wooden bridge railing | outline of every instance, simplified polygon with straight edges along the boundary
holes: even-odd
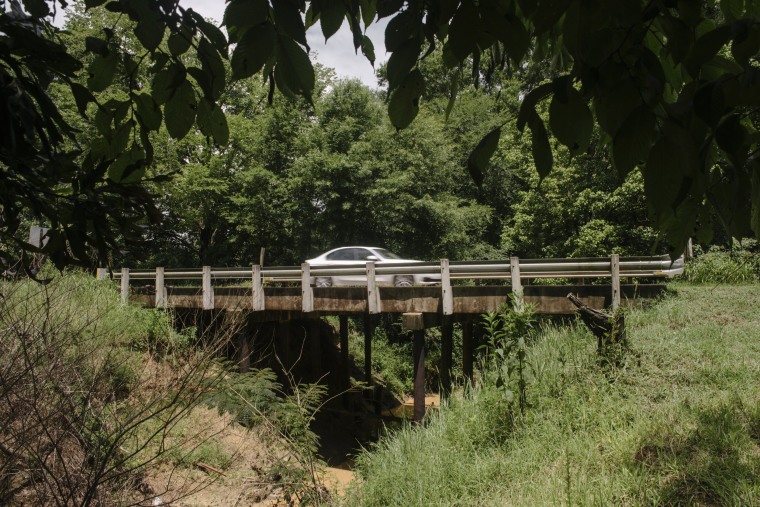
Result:
[[[369,262],[346,267],[314,266],[305,263],[298,267],[262,267],[254,264],[251,268],[213,268],[207,265],[200,269],[167,269],[158,266],[155,270],[132,270],[123,268],[112,277],[121,281],[121,301],[127,302],[130,292],[130,281],[135,280],[153,281],[156,290],[155,305],[160,308],[167,304],[166,280],[201,280],[203,309],[214,309],[214,293],[213,280],[251,280],[251,310],[265,311],[264,284],[271,282],[300,282],[302,311],[307,314],[314,311],[313,283],[316,278],[348,275],[366,277],[367,310],[371,314],[381,313],[381,304],[377,278],[381,275],[429,275],[439,277],[443,315],[454,314],[452,280],[511,280],[511,291],[517,295],[517,304],[521,304],[519,296],[522,292],[522,280],[529,278],[611,278],[612,308],[620,305],[620,277],[670,278],[683,272],[683,258],[671,261],[669,257],[621,257],[614,254],[607,258],[549,259],[520,259],[514,256],[507,261],[452,261],[403,263],[395,264]],[[97,275],[101,280],[108,277],[106,268],[100,268]]]

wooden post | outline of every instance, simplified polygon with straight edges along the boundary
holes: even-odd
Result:
[[[313,298],[313,292],[311,287],[310,266],[308,263],[302,263],[302,311],[305,313],[310,313],[314,311]]]
[[[167,292],[165,286],[165,272],[164,267],[157,267],[155,277],[155,306],[158,308],[164,308],[166,305],[167,296]]]
[[[348,346],[348,315],[339,315],[339,322],[340,348],[340,358],[341,356],[340,366],[341,370],[340,381],[341,388],[346,392],[350,387],[349,355]]]
[[[520,312],[524,311],[523,289],[522,288],[519,260],[519,258],[515,256],[510,258],[510,270],[514,307],[515,312],[521,313]]]
[[[261,247],[260,252],[260,260],[259,264],[260,266],[264,266],[265,252],[265,247]]]
[[[620,263],[618,254],[612,254],[611,259],[611,275],[612,297],[612,308],[614,312],[620,305],[621,292],[620,291]]]
[[[129,299],[129,268],[122,268],[121,273],[121,300],[122,304],[127,304]]]
[[[693,242],[691,237],[687,240],[687,244],[684,253],[684,261],[688,261],[692,260],[694,256],[693,251]]]
[[[414,397],[413,418],[415,422],[421,422],[425,414],[425,350],[424,343],[425,329],[413,331],[413,350],[414,372],[413,399]]]
[[[364,364],[365,380],[368,386],[370,399],[374,401],[374,383],[372,377],[372,349],[371,344],[373,332],[373,327],[372,318],[368,312],[364,316]]]
[[[380,303],[379,292],[376,283],[375,263],[371,261],[366,262],[367,292],[368,313],[372,315],[380,313]]]
[[[317,382],[320,378],[322,374],[322,358],[321,335],[320,321],[317,317],[309,320],[309,332],[307,338],[309,342],[310,357],[309,360],[312,377],[314,382]]]
[[[211,266],[203,266],[202,275],[202,290],[203,310],[214,310],[214,294],[211,279]]]
[[[441,282],[443,315],[451,315],[454,313],[453,302],[453,296],[450,278],[450,268],[448,259],[441,259]]]
[[[105,268],[97,268],[96,273],[96,279],[99,280],[105,280],[107,277],[107,269]]]
[[[265,296],[263,288],[262,274],[260,265],[252,265],[252,307],[253,311],[261,311],[265,310]]]
[[[462,346],[463,362],[463,376],[472,383],[473,377],[473,365],[474,359],[473,336],[473,318],[468,318],[462,322],[462,332],[463,342]]]
[[[441,394],[442,398],[448,398],[451,392],[452,385],[451,376],[453,353],[453,324],[449,318],[444,318],[444,322],[441,329],[441,362],[440,366],[441,382]]]

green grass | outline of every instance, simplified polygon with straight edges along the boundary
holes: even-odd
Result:
[[[674,285],[676,293],[650,308],[631,312],[626,320],[633,353],[624,367],[612,371],[602,369],[596,362],[594,338],[580,325],[567,328],[546,327],[529,353],[536,373],[528,389],[529,409],[522,418],[494,386],[480,386],[470,398],[457,397],[424,427],[409,426],[381,441],[376,448],[359,456],[357,471],[361,479],[346,498],[347,505],[760,505],[760,293],[758,285],[703,287]]]

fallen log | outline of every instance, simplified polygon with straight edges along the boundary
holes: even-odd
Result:
[[[587,306],[574,294],[570,293],[566,296],[577,308],[582,321],[597,338],[597,353],[604,358],[615,364],[619,364],[622,359],[622,354],[628,347],[626,334],[624,313],[620,311],[610,314]]]

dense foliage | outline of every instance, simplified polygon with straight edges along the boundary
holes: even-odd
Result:
[[[436,224],[447,222],[435,244],[414,238],[427,256],[493,254],[503,230],[507,244],[519,250],[520,215],[507,224],[515,193],[532,189],[504,187],[509,178],[525,181],[531,176],[506,174],[498,158],[515,131],[531,130],[530,141],[515,158],[537,169],[538,181],[575,163],[588,170],[589,179],[619,184],[638,166],[650,216],[677,255],[695,230],[709,242],[716,218],[732,237],[741,237],[760,229],[760,197],[756,151],[757,54],[760,43],[757,2],[746,0],[713,2],[518,0],[424,2],[420,0],[285,1],[237,0],[228,3],[222,30],[172,0],[86,0],[72,4],[79,14],[68,27],[80,38],[76,43],[49,24],[55,11],[69,4],[61,0],[7,0],[0,15],[2,118],[0,226],[6,258],[14,258],[13,247],[26,248],[21,231],[26,219],[42,220],[50,227],[45,251],[60,266],[73,261],[93,264],[93,246],[102,264],[119,248],[145,238],[144,225],[166,218],[166,210],[183,200],[187,210],[163,226],[201,262],[231,262],[218,247],[235,240],[249,246],[252,235],[271,249],[276,258],[290,261],[322,247],[325,219],[340,215],[344,222],[329,221],[331,244],[365,240],[407,250],[416,230],[435,231]],[[382,74],[390,124],[408,130],[394,135],[378,114],[378,102],[363,110],[324,101],[327,74],[310,62],[305,30],[318,22],[327,38],[348,22],[357,49],[374,61],[373,43],[363,34],[368,24],[389,17],[384,46],[392,54]],[[618,237],[601,210],[617,207],[601,183],[607,203],[571,215],[578,236],[609,250],[598,237]],[[465,117],[479,107],[468,82],[480,85],[500,104],[479,111],[477,124],[441,125],[432,110],[452,120],[460,109]],[[178,169],[190,186],[168,194],[161,185]],[[243,225],[233,214],[254,212],[277,226]],[[567,238],[561,250],[581,254],[594,250]],[[256,198],[238,192],[233,182],[268,191]],[[279,112],[255,117],[262,101],[279,103]],[[559,175],[557,192],[573,192],[573,179]],[[239,162],[259,170],[235,182]],[[241,117],[271,130],[262,135]],[[275,244],[286,235],[299,246]],[[366,182],[384,183],[371,195]],[[611,154],[614,177],[602,154]],[[264,87],[247,81],[263,75]],[[337,187],[332,193],[323,186],[328,180]],[[604,160],[601,164],[586,163],[585,157]],[[552,146],[548,132],[564,147]],[[652,240],[646,230],[634,234]]]

